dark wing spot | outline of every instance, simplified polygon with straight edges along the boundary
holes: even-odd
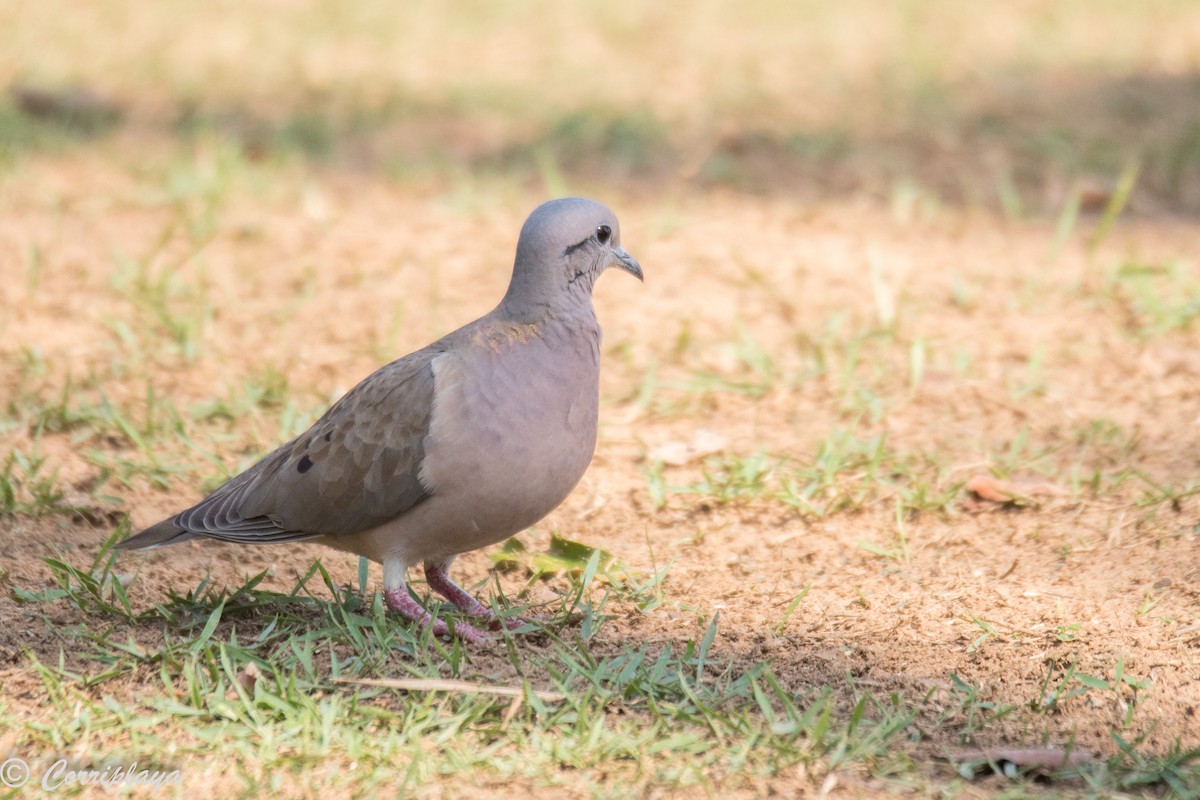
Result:
[[[298,472],[302,474],[307,472],[313,465],[312,461],[306,453],[300,460],[297,466]]]
[[[332,437],[333,432],[334,431],[330,430],[324,434],[324,441],[326,442],[330,442]]]

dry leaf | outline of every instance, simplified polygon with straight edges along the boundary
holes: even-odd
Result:
[[[1113,192],[1109,187],[1096,182],[1086,182],[1079,186],[1079,210],[1083,213],[1101,213],[1107,208],[1112,200]]]
[[[246,667],[238,672],[236,676],[237,683],[249,694],[252,694],[258,679],[261,675],[261,671],[256,662],[250,662]],[[235,688],[231,687],[227,692],[226,699],[232,701],[237,699],[238,694]]]
[[[966,482],[965,489],[974,496],[974,499],[1002,504],[1027,505],[1036,505],[1036,500],[1069,495],[1068,490],[1055,484],[1038,479],[1003,480],[987,474],[976,474]]]
[[[965,489],[975,495],[980,499],[1000,503],[1010,502],[1013,498],[1013,494],[1003,491],[1003,486],[1005,482],[988,475],[974,475],[965,483]]]

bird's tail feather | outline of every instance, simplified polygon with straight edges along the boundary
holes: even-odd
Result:
[[[193,534],[179,527],[171,518],[150,527],[116,545],[120,549],[139,549],[179,543],[194,538]]]

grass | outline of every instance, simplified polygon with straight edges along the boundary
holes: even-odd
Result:
[[[234,791],[252,794],[332,753],[348,753],[357,765],[352,776],[328,771],[316,778],[321,786],[411,790],[446,772],[485,781],[540,777],[555,763],[610,773],[605,794],[627,783],[697,785],[804,764],[815,779],[862,764],[892,770],[889,743],[910,725],[913,713],[898,699],[856,694],[844,718],[841,700],[828,693],[803,698],[785,689],[766,662],[742,669],[712,653],[719,617],[678,645],[623,647],[618,653],[594,648],[591,642],[609,616],[602,613],[613,584],[598,599],[589,584],[598,562],[592,558],[569,584],[563,613],[581,613],[595,621],[563,628],[565,617],[554,614],[537,624],[543,645],[517,654],[518,635],[502,632],[518,694],[513,698],[456,691],[406,692],[354,685],[360,679],[393,674],[401,655],[403,675],[466,680],[487,688],[495,676],[480,673],[469,648],[440,642],[385,613],[381,595],[337,586],[319,562],[286,593],[259,589],[262,573],[238,587],[216,588],[206,582],[144,610],[135,612],[111,546],[125,530],[114,536],[86,572],[58,559],[47,560],[57,585],[44,591],[16,590],[19,601],[36,609],[66,602],[85,614],[89,622],[75,631],[81,672],[30,657],[48,704],[49,718],[23,727],[22,738],[33,751],[82,752],[79,763],[94,764],[86,746],[92,731],[119,731],[119,755],[167,770],[217,744],[240,764]],[[132,676],[147,682],[136,704],[94,699],[86,690],[119,684]],[[133,623],[162,630],[161,641],[134,640],[126,627]],[[314,596],[309,582],[318,577],[325,597]],[[558,692],[554,700],[542,700],[539,689]],[[398,778],[394,768],[398,760],[408,766]]]
[[[77,555],[62,553],[44,561],[51,581],[42,587],[8,576],[13,597],[40,628],[74,643],[69,651],[25,650],[25,678],[45,703],[38,713],[7,711],[24,755],[70,752],[78,765],[94,767],[134,760],[164,769],[203,770],[215,751],[226,765],[220,784],[234,794],[411,791],[441,780],[526,786],[535,791],[571,784],[564,771],[604,776],[588,793],[601,797],[662,787],[719,794],[790,774],[811,791],[843,784],[955,792],[946,744],[1004,738],[1017,718],[1030,746],[1047,738],[1056,718],[1086,708],[1104,710],[1116,749],[1112,755],[1055,775],[1056,785],[1131,792],[1143,786],[1184,796],[1196,786],[1195,751],[1178,742],[1166,751],[1123,738],[1145,721],[1140,708],[1157,687],[1123,665],[1050,667],[1037,698],[1006,696],[949,672],[942,692],[916,686],[862,687],[850,671],[820,685],[797,681],[770,658],[735,657],[715,646],[727,622],[675,597],[669,568],[627,569],[612,554],[555,536],[544,550],[530,551],[517,539],[495,552],[495,564],[526,582],[497,607],[521,606],[523,590],[549,579],[558,597],[531,632],[501,634],[498,655],[432,639],[390,615],[362,569],[356,587],[338,583],[318,561],[287,590],[263,588],[265,571],[230,586],[204,578],[187,590],[149,591],[140,572],[123,573],[110,544],[130,530],[125,522],[85,569]],[[811,524],[855,519],[882,509],[888,526],[847,540],[874,564],[919,572],[926,520],[960,517],[962,475],[937,448],[889,435],[886,424],[907,403],[918,403],[928,376],[949,364],[938,340],[909,334],[930,313],[878,274],[862,316],[834,318],[788,349],[736,319],[714,337],[720,352],[715,367],[703,364],[713,350],[684,335],[644,371],[629,350],[628,404],[652,421],[712,419],[731,399],[745,409],[817,391],[834,408],[833,425],[813,438],[773,450],[722,453],[690,465],[645,464],[645,493],[657,510],[730,509],[756,515],[777,509]],[[26,437],[32,449],[11,451],[0,480],[1,514],[13,518],[74,514],[51,461],[36,449],[41,437],[65,438],[95,473],[87,485],[92,498],[142,487],[173,488],[186,476],[211,488],[262,448],[304,427],[318,410],[298,405],[292,379],[269,362],[193,402],[159,395],[151,369],[193,369],[213,359],[198,332],[211,323],[212,295],[202,275],[189,287],[177,273],[186,263],[158,272],[141,264],[118,260],[107,293],[131,311],[122,359],[77,381],[56,371],[35,349],[28,349],[4,420],[9,437]],[[1148,511],[1183,503],[1198,492],[1191,482],[1163,482],[1134,468],[1144,456],[1141,440],[1114,421],[1099,417],[1058,435],[1033,422],[975,445],[991,471],[1005,478],[1033,472],[1112,500],[1134,485]],[[1055,352],[1037,346],[994,387],[1007,403],[1038,402],[1056,389]],[[959,618],[971,628],[960,648],[967,656],[1018,646],[1023,636],[980,612]],[[616,619],[668,612],[690,621],[655,643],[609,637]],[[815,596],[811,582],[788,597],[771,621],[770,637],[786,642]],[[412,690],[354,682],[399,677],[515,689],[514,697],[448,688]],[[1104,314],[1134,279],[1118,271],[1101,299]],[[1033,775],[1006,776],[1010,792],[1037,791]],[[1144,596],[1135,613],[1149,615],[1164,598]],[[1072,643],[1081,627],[1061,625],[1056,641]],[[864,612],[875,617],[877,598],[858,594]],[[1151,273],[1156,282],[1186,279],[1180,271]],[[1154,335],[1190,333],[1188,321]],[[1177,298],[1170,283],[1155,283],[1154,291]],[[496,580],[498,599],[514,587]],[[334,758],[351,770],[322,767]]]
[[[54,474],[45,474],[46,458],[36,452],[28,455],[15,451],[9,453],[0,472],[0,516],[30,515],[34,516],[70,511],[64,501],[64,494]]]
[[[134,761],[172,770],[216,796],[518,795],[617,796],[1193,796],[1200,792],[1200,754],[1187,710],[1195,705],[1197,484],[1193,415],[1200,289],[1189,218],[1200,206],[1196,86],[1177,54],[1195,51],[1196,9],[1177,0],[991,8],[986,23],[949,1],[712,7],[680,18],[630,3],[558,5],[533,19],[506,4],[397,10],[385,3],[302,4],[265,16],[251,4],[212,15],[178,2],[146,7],[105,0],[82,8],[50,2],[0,14],[3,83],[94,88],[120,111],[97,119],[21,111],[17,94],[0,96],[0,237],[14,278],[0,287],[0,590],[0,755],[98,768]],[[606,331],[599,454],[584,484],[540,528],[456,565],[499,612],[543,615],[482,649],[434,639],[387,612],[367,564],[277,551],[176,547],[144,562],[111,549],[134,524],[181,507],[305,427],[356,378],[490,307],[501,287],[517,220],[545,194],[593,193],[622,210],[624,242],[648,268],[645,288],[603,281],[596,302]],[[961,759],[962,747],[1086,750],[1092,758],[1048,775],[996,757]],[[977,475],[1050,487],[1051,494],[1004,505],[969,496],[963,485]],[[644,457],[665,442],[688,442],[703,428],[724,444],[681,464]]]
[[[122,527],[106,544],[87,571],[58,559],[47,559],[56,586],[39,592],[16,588],[16,597],[51,627],[64,624],[54,606],[67,603],[83,615],[70,625],[76,643],[71,661],[46,662],[26,654],[44,707],[36,719],[15,722],[24,752],[70,752],[72,765],[94,769],[135,760],[152,769],[183,772],[215,747],[237,767],[223,779],[222,790],[245,795],[268,791],[346,791],[412,791],[450,774],[460,781],[515,782],[538,786],[562,766],[603,773],[591,794],[601,797],[663,785],[711,790],[794,769],[813,790],[852,775],[874,775],[886,785],[916,789],[923,784],[905,751],[928,736],[930,718],[971,742],[1016,710],[993,701],[955,675],[946,696],[881,695],[849,685],[842,690],[798,691],[786,687],[767,662],[734,665],[713,652],[720,614],[675,644],[603,646],[597,637],[613,587],[591,583],[599,562],[593,557],[564,584],[569,602],[537,624],[538,647],[521,647],[522,634],[500,633],[508,664],[481,669],[470,647],[440,642],[386,613],[380,593],[338,585],[318,562],[285,593],[261,588],[262,572],[236,587],[215,587],[207,581],[140,611],[129,600],[137,577],[118,573],[111,545],[128,531]],[[1114,731],[1119,754],[1070,771],[1095,788],[1161,784],[1183,796],[1196,785],[1192,765],[1200,752],[1177,747],[1162,757],[1148,758]],[[1128,674],[1120,657],[1110,678],[1085,674],[1075,664],[1047,673],[1036,709],[1045,715],[1098,695],[1110,696],[1128,725],[1151,681]],[[141,687],[136,701],[122,701],[108,692],[133,678]],[[387,687],[401,675],[435,682],[415,690]],[[353,760],[350,772],[318,766],[335,755]],[[776,632],[777,636],[807,591],[792,599]],[[581,613],[594,624],[564,625],[567,615]],[[107,743],[99,752],[92,743],[98,735]]]
[[[814,519],[860,509],[865,505],[894,497],[901,512],[944,512],[959,493],[959,483],[947,484],[935,465],[922,463],[923,457],[898,452],[888,446],[886,434],[861,432],[858,425],[830,432],[827,438],[806,449],[814,453],[810,460],[758,452],[746,456],[724,455],[705,458],[698,481],[673,485],[667,478],[669,468],[660,462],[653,462],[644,469],[654,506],[662,508],[671,497],[694,497],[698,503],[751,505],[777,504]]]
[[[1200,316],[1200,272],[1195,265],[1181,262],[1160,265],[1156,264],[1124,263],[1117,266],[1106,276],[1099,294],[1111,307],[1129,334],[1141,339],[1153,339],[1176,332],[1188,330]]]

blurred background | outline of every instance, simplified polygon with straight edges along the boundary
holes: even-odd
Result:
[[[808,202],[846,196],[912,208],[948,203],[1017,217],[1056,211],[1077,191],[1083,210],[1102,207],[1126,170],[1138,171],[1132,212],[1190,214],[1200,211],[1200,6],[1186,0],[1026,0],[982,5],[945,0],[648,4],[622,0],[552,4],[465,2],[422,4],[280,0],[249,2],[8,2],[0,4],[0,85],[13,87],[0,102],[0,156],[6,167],[30,152],[100,146],[110,158],[139,164],[214,136],[253,158],[362,174],[437,193],[491,181],[545,194],[609,187],[640,194],[726,190],[791,195]]]

